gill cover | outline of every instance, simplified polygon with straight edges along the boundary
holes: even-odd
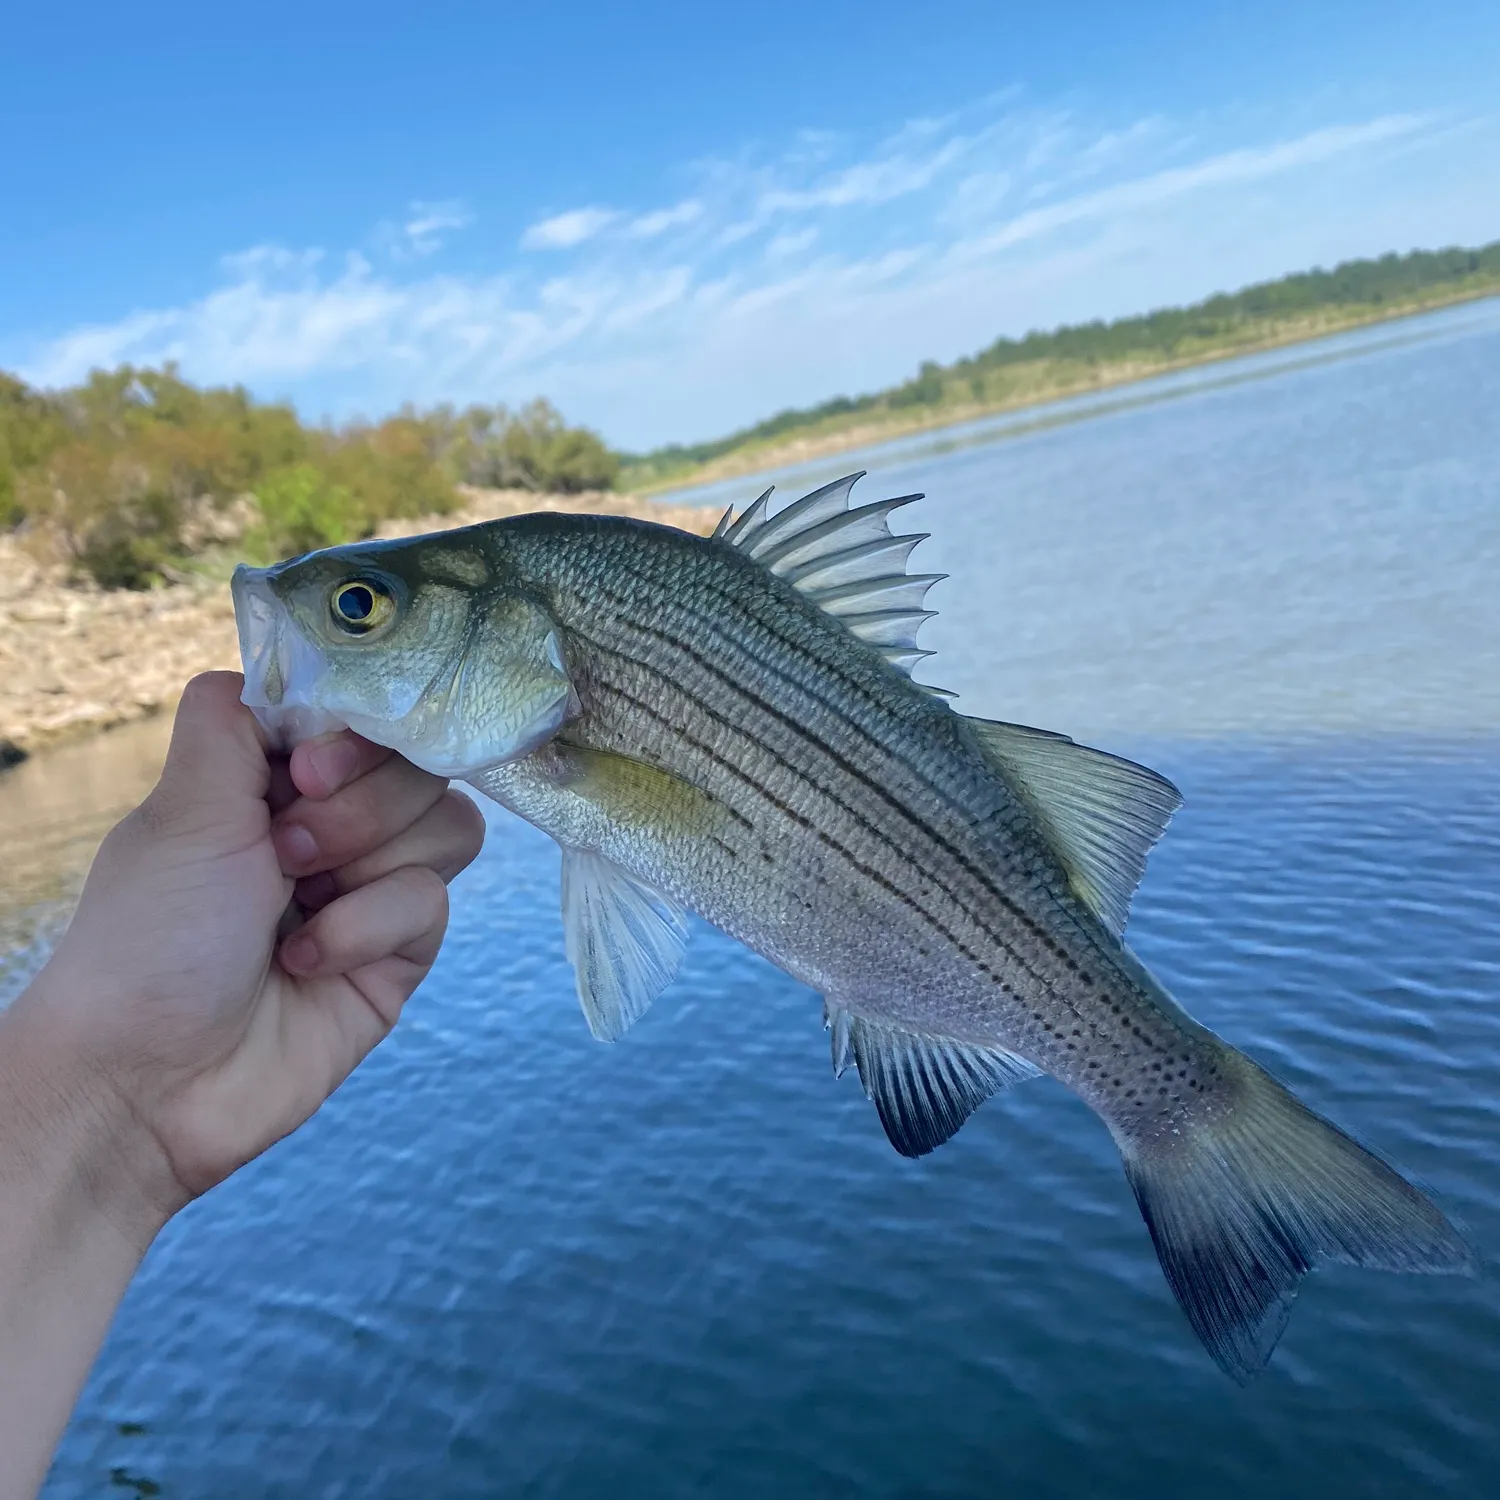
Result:
[[[286,749],[314,735],[345,727],[396,751],[432,773],[456,779],[529,754],[566,722],[573,699],[557,628],[540,604],[513,592],[418,582],[411,585],[368,564],[388,557],[376,548],[338,548],[265,569],[238,567],[232,585],[245,681],[242,697],[278,748]],[[337,610],[352,578],[367,580],[390,601],[378,628],[361,629]]]

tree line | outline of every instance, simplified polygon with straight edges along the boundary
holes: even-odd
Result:
[[[80,570],[107,587],[144,587],[171,574],[213,534],[213,514],[253,495],[255,518],[247,546],[271,558],[368,535],[384,520],[452,510],[457,484],[568,492],[659,484],[735,451],[885,415],[993,406],[1074,386],[1105,367],[1123,373],[1222,352],[1315,323],[1320,314],[1373,315],[1500,288],[1500,241],[1481,248],[1392,254],[1299,273],[1178,308],[1007,337],[946,366],[927,360],[908,380],[885,390],[788,410],[711,442],[671,445],[634,455],[612,451],[592,430],[567,424],[545,400],[514,410],[501,406],[406,408],[380,422],[311,427],[287,404],[257,401],[242,387],[199,388],[182,379],[176,368],[98,370],[77,387],[45,393],[0,372],[0,530],[33,524],[55,537]]]
[[[838,396],[810,407],[788,409],[724,437],[697,444],[673,444],[624,459],[622,483],[644,486],[744,449],[840,425],[842,421],[931,408],[995,404],[1024,395],[1031,386],[1066,383],[1102,366],[1157,365],[1198,357],[1274,334],[1277,328],[1326,312],[1379,312],[1420,304],[1426,296],[1458,295],[1467,289],[1500,291],[1500,241],[1477,249],[1454,248],[1348,261],[1329,270],[1315,269],[1213,296],[1190,306],[1156,310],[1142,315],[1031,332],[1018,339],[1001,337],[975,354],[947,365],[924,361],[914,376],[893,387],[854,397]]]
[[[243,387],[196,388],[169,365],[158,371],[124,366],[58,392],[40,392],[0,372],[0,529],[31,525],[44,529],[83,572],[105,587],[145,587],[172,573],[214,532],[214,516],[247,495],[255,498],[251,548],[272,558],[369,535],[385,519],[443,513],[455,507],[457,483],[561,492],[611,488],[617,478],[620,460],[592,431],[567,424],[545,400],[512,411],[503,406],[404,410],[380,422],[321,427],[306,426],[290,405],[256,401]]]

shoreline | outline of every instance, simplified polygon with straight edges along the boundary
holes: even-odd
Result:
[[[679,491],[885,443],[919,433],[928,433],[1093,392],[1120,388],[1161,376],[1303,344],[1344,333],[1394,322],[1500,296],[1500,286],[1490,284],[1427,297],[1393,309],[1364,310],[1349,316],[1313,315],[1267,335],[1213,350],[1149,364],[1138,361],[1096,365],[1085,374],[997,401],[945,406],[940,412],[862,421],[846,427],[752,445],[673,478],[640,486],[637,494],[653,500]]]
[[[0,776],[39,751],[171,710],[188,678],[204,670],[239,667],[238,650],[226,575],[195,578],[148,591],[102,590],[90,583],[68,582],[64,568],[36,561],[21,548],[15,535],[0,534]],[[606,491],[569,495],[459,487],[461,504],[454,512],[384,524],[377,536],[409,536],[536,510],[616,514],[656,520],[705,535],[717,520],[717,509],[672,502],[675,491],[950,427],[1095,391],[1122,388],[1144,380],[1500,296],[1493,285],[1357,316],[1308,318],[1271,336],[1172,361],[1095,366],[1087,373],[1007,400],[946,407],[942,412],[871,422],[743,450],[660,486],[632,494]]]
[[[148,591],[102,590],[92,584],[68,583],[65,569],[40,563],[23,552],[13,536],[0,535],[0,776],[38,751],[170,711],[189,677],[214,668],[239,669],[239,655],[227,575],[174,583]],[[557,495],[460,487],[461,504],[455,512],[387,524],[377,530],[380,537],[410,536],[537,510],[617,514],[662,522],[700,533],[710,530],[718,515],[705,509],[610,492]]]

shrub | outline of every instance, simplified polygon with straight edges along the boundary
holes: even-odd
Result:
[[[349,489],[332,481],[313,464],[304,462],[272,472],[254,490],[261,517],[261,535],[249,537],[250,546],[258,545],[268,559],[292,556],[366,535],[370,529]]]
[[[55,451],[42,471],[25,476],[19,490],[20,508],[28,514],[45,518],[78,569],[106,588],[143,588],[149,586],[172,560],[181,556],[182,503],[170,484],[139,455],[126,446],[77,441]]]
[[[448,512],[457,503],[452,483],[438,461],[438,441],[426,422],[414,415],[401,415],[374,426],[352,428],[341,434],[327,434],[319,461],[332,480],[348,490],[367,534],[384,519]]]
[[[536,475],[539,488],[566,493],[611,489],[620,471],[620,457],[609,449],[594,432],[580,428],[563,428],[549,435],[542,448]]]
[[[612,487],[618,476],[621,460],[594,433],[585,428],[568,426],[550,404],[539,399],[514,414],[502,405],[491,408],[476,406],[456,415],[451,408],[439,408],[419,420],[428,434],[432,453],[454,481],[486,487],[575,492]]]

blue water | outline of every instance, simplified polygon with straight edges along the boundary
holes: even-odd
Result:
[[[1137,897],[1131,940],[1191,1009],[1433,1190],[1475,1239],[1486,1269],[1472,1282],[1335,1271],[1310,1278],[1271,1370],[1248,1391],[1227,1383],[1197,1346],[1169,1296],[1103,1126],[1049,1079],[987,1104],[949,1146],[915,1164],[894,1155],[852,1076],[833,1081],[815,996],[703,926],[679,980],[620,1045],[593,1044],[576,1009],[557,922],[557,856],[546,839],[495,810],[484,856],[456,885],[450,943],[396,1034],[309,1126],[169,1225],[129,1296],[49,1483],[50,1500],[123,1492],[148,1478],[170,1497],[714,1497],[1480,1496],[1500,1489],[1500,492],[1500,316],[1493,307],[1302,362],[950,448],[879,455],[868,494],[921,486],[922,566],[946,569],[926,676],[962,692],[961,709],[1043,723],[1140,756],[1177,780],[1186,797]]]

